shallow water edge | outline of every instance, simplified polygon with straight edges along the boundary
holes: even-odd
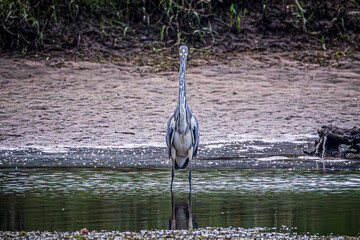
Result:
[[[262,227],[280,229],[284,226],[293,227],[295,232],[327,235],[334,234],[355,236],[359,234],[360,200],[360,183],[357,171],[303,171],[275,170],[245,170],[231,171],[225,170],[205,171],[193,170],[193,194],[189,196],[187,177],[187,172],[176,172],[173,195],[169,192],[170,178],[170,171],[126,169],[99,170],[73,168],[71,169],[42,169],[38,171],[0,171],[0,229],[14,231],[75,231],[85,227],[91,230],[137,231],[155,229],[188,229],[191,223],[191,228],[222,227],[232,226],[246,228]]]
[[[359,200],[360,184],[358,176],[360,161],[340,159],[324,159],[305,156],[303,151],[312,148],[312,140],[293,142],[268,142],[252,141],[202,144],[199,156],[193,163],[193,190],[192,201],[188,199],[187,171],[177,171],[174,188],[175,196],[170,196],[169,189],[171,164],[166,158],[166,152],[164,147],[108,148],[81,147],[4,149],[0,151],[0,229],[12,231],[60,231],[52,234],[79,234],[73,231],[86,227],[90,230],[115,230],[119,232],[93,232],[97,236],[119,236],[126,231],[132,231],[135,237],[141,230],[160,229],[170,229],[173,216],[177,221],[174,229],[186,229],[190,223],[206,233],[206,227],[227,227],[231,226],[246,228],[242,234],[266,238],[272,235],[251,235],[258,227],[270,229],[274,237],[285,238],[280,231],[283,225],[291,228],[299,235],[286,235],[286,238],[298,239],[308,233],[318,235],[344,235],[357,236],[359,232]],[[0,232],[11,237],[21,234],[18,232]],[[25,235],[49,234],[46,232],[30,232]],[[185,231],[180,234],[189,234],[193,233]]]
[[[296,170],[356,170],[360,169],[360,161],[356,160],[343,159],[319,158],[305,155],[303,151],[308,151],[312,148],[313,140],[303,140],[292,142],[268,142],[256,141],[234,142],[201,144],[199,150],[198,157],[193,161],[192,166],[195,169],[263,169],[280,168]],[[171,164],[168,159],[165,147],[142,146],[135,148],[99,147],[62,147],[32,148],[4,149],[0,150],[0,169],[15,168],[19,170],[23,168],[70,168],[74,167],[81,168],[136,168],[159,169],[171,168]]]

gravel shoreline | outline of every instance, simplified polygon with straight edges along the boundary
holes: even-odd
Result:
[[[100,231],[92,231],[87,234],[82,234],[78,231],[74,232],[50,232],[44,231],[20,232],[0,231],[0,239],[350,239],[359,239],[359,237],[339,236],[321,236],[317,234],[299,234],[291,231],[291,229],[285,227],[285,232],[270,232],[271,229],[263,228],[253,228],[249,229],[239,228],[202,228],[194,230],[143,230],[139,232]]]
[[[277,143],[256,141],[232,142],[209,144],[200,144],[199,157],[193,162],[192,167],[195,169],[206,170],[230,170],[253,169],[288,169],[301,171],[318,170],[360,170],[360,161],[349,159],[342,159],[328,158],[322,159],[318,157],[306,156],[303,151],[312,151],[312,141],[308,140],[303,140],[296,143],[286,142],[281,142]],[[34,148],[5,150],[0,148],[0,171],[27,171],[31,169],[58,168],[86,168],[91,169],[112,168],[125,168],[148,169],[171,169],[171,163],[166,157],[166,151],[164,147],[115,148],[58,148],[38,149]]]

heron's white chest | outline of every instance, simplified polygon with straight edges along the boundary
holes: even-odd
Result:
[[[187,132],[184,136],[176,131],[174,137],[174,139],[173,144],[176,150],[176,155],[181,156],[187,156],[188,152],[192,145],[192,136],[190,131]]]

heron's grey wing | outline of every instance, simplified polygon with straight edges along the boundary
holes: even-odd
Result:
[[[169,119],[167,124],[166,137],[167,151],[169,159],[171,156],[171,148],[174,134],[175,126],[174,114],[172,114]]]
[[[191,121],[191,129],[193,137],[193,158],[195,158],[197,154],[199,141],[199,130],[198,121],[195,115],[196,114],[192,114]]]

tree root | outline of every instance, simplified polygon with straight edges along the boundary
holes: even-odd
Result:
[[[323,157],[333,157],[349,159],[360,159],[360,127],[354,127],[350,129],[343,129],[330,125],[328,126],[322,126],[322,128],[318,130],[319,139],[315,141],[314,145],[315,149],[311,152],[303,152],[309,155]]]

